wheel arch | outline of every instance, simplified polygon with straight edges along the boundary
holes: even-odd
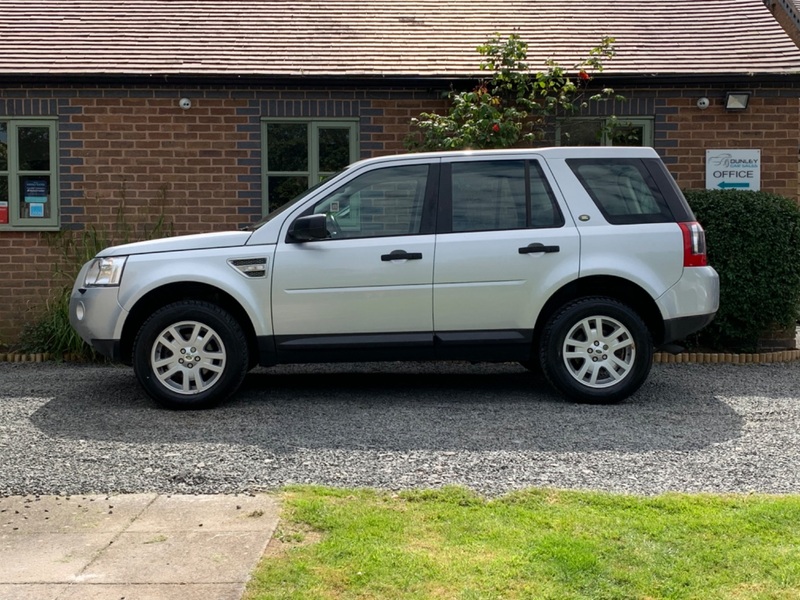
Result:
[[[568,303],[577,299],[590,296],[602,296],[614,299],[628,306],[638,313],[647,326],[656,345],[660,344],[664,337],[664,325],[661,313],[654,299],[640,286],[628,280],[612,276],[591,276],[575,280],[562,287],[551,296],[545,304],[539,314],[534,331],[534,348],[538,348],[544,326],[553,315],[562,307]]]
[[[137,333],[147,318],[160,308],[174,302],[185,300],[198,300],[212,303],[222,308],[231,314],[239,324],[248,342],[248,353],[250,365],[255,366],[258,357],[257,340],[254,327],[244,307],[232,296],[219,288],[205,283],[195,282],[181,282],[168,284],[151,290],[136,302],[125,321],[120,340],[121,360],[127,364],[131,364],[133,345]]]

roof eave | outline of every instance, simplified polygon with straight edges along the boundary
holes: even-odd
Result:
[[[374,74],[326,74],[300,75],[245,73],[240,74],[224,73],[118,73],[114,72],[74,73],[65,72],[32,73],[0,72],[0,85],[14,84],[65,85],[88,84],[127,85],[204,85],[212,82],[216,85],[327,85],[335,87],[420,87],[434,89],[465,86],[483,78],[485,74],[466,75]],[[611,86],[671,85],[728,84],[781,84],[800,82],[800,70],[780,72],[742,72],[708,73],[702,72],[676,73],[601,73],[592,77],[596,82]]]

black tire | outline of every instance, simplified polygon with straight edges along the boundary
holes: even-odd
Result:
[[[622,401],[639,389],[647,377],[652,366],[653,346],[651,334],[640,316],[628,306],[613,299],[602,297],[587,297],[569,303],[551,317],[543,329],[539,353],[543,373],[552,386],[571,399],[585,403],[608,404]]]
[[[133,367],[139,382],[149,396],[162,406],[171,409],[203,409],[216,406],[231,396],[240,387],[249,365],[247,341],[239,324],[230,314],[217,305],[201,301],[179,301],[159,309],[144,322],[135,339],[133,350]]]

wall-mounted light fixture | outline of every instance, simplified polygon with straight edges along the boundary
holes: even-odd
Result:
[[[751,92],[727,92],[725,100],[725,108],[730,111],[741,111],[747,109]]]

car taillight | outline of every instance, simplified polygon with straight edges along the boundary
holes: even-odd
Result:
[[[684,249],[684,267],[692,267],[707,266],[706,246],[704,230],[698,222],[683,222],[679,224],[683,235]]]

